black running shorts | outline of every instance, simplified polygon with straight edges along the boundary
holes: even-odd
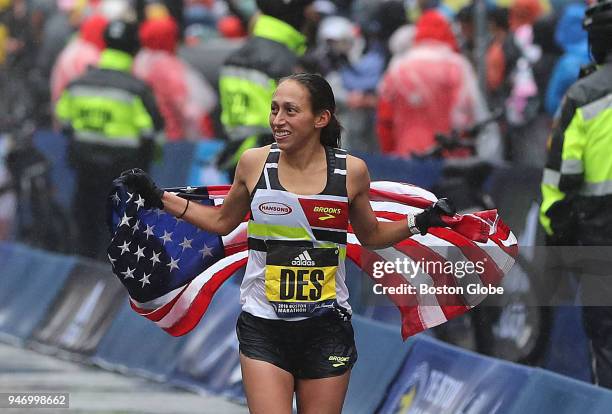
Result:
[[[354,332],[350,321],[345,321],[335,314],[313,317],[299,321],[270,320],[254,316],[246,312],[242,312],[239,316],[236,329],[241,353],[248,358],[265,361],[293,374],[296,379],[317,379],[342,375],[352,368],[357,359],[357,353],[354,340]]]

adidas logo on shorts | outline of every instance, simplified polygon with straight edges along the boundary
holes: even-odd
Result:
[[[297,257],[292,260],[291,265],[296,266],[315,266],[315,263],[312,259],[307,251],[305,251]]]

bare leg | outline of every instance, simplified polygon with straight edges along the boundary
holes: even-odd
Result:
[[[301,379],[297,380],[297,397],[298,413],[303,414],[340,414],[341,412],[349,382],[350,374],[350,370],[342,375],[333,377],[318,379]]]
[[[247,403],[251,414],[291,414],[293,402],[294,384],[294,379],[292,374],[268,362],[252,359],[240,354],[240,358],[243,383],[247,399]]]

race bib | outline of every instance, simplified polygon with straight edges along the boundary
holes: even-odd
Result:
[[[279,317],[300,317],[317,315],[333,308],[336,301],[336,274],[338,266],[338,248],[316,248],[277,246],[268,248],[265,273],[266,296]]]

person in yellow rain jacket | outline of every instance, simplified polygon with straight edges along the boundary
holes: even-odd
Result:
[[[601,261],[610,257],[606,252],[612,244],[612,129],[612,44],[608,41],[612,35],[612,0],[599,0],[586,10],[583,25],[588,34],[591,54],[598,66],[596,70],[573,84],[566,93],[556,119],[550,140],[548,158],[542,181],[542,193],[543,197],[540,220],[547,234],[547,244],[555,246],[577,246],[564,251],[563,258],[572,260],[573,268],[579,272],[584,324],[591,343],[595,383],[612,389],[612,285],[609,278],[609,265],[602,265]]]
[[[119,21],[110,22],[105,31],[106,48],[102,53],[98,65],[70,83],[61,96],[56,106],[56,115],[69,139],[69,161],[76,171],[77,183],[73,205],[73,213],[78,233],[78,253],[88,257],[105,258],[107,245],[110,237],[105,226],[104,208],[107,194],[114,178],[123,170],[136,165],[147,171],[153,159],[155,146],[160,140],[164,125],[152,92],[146,84],[131,74],[133,58],[139,48],[136,24]]]

